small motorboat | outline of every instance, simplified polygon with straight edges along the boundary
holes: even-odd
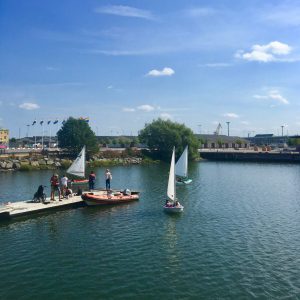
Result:
[[[132,192],[128,190],[120,191],[109,191],[103,190],[101,191],[87,192],[82,195],[82,199],[84,200],[86,204],[90,206],[101,205],[110,205],[126,203],[134,201],[139,200],[139,192]]]

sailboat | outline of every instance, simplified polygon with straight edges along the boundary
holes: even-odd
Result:
[[[187,145],[183,152],[176,164],[175,168],[176,180],[176,184],[182,185],[186,184],[190,184],[192,181],[192,179],[189,179],[188,176],[188,147]]]
[[[171,161],[169,176],[167,192],[168,199],[164,207],[164,212],[177,213],[182,212],[184,207],[177,201],[176,196],[176,192],[175,173],[175,148],[174,146]]]
[[[86,160],[86,148],[84,145],[81,151],[75,160],[72,164],[67,170],[67,173],[70,174],[83,178],[85,178]],[[88,183],[88,179],[74,179],[71,181],[72,185],[79,185]]]

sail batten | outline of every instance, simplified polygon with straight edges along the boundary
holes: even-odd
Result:
[[[176,164],[176,170],[175,172],[177,176],[182,177],[188,177],[188,147],[187,145],[182,154],[178,160]]]
[[[84,146],[79,154],[75,160],[69,168],[68,167],[67,173],[78,176],[79,177],[85,177],[85,168],[86,160],[85,162],[86,152],[86,147]]]
[[[174,203],[176,198],[176,193],[175,176],[175,147],[174,147],[172,155],[170,168],[168,184],[167,195]]]

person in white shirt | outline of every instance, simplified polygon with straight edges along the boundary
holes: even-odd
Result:
[[[106,190],[110,190],[110,183],[112,179],[112,175],[109,169],[106,169],[105,174],[106,186]]]
[[[61,178],[61,187],[62,197],[66,196],[65,195],[65,193],[68,187],[68,177],[67,179],[66,175],[62,175],[64,176]]]

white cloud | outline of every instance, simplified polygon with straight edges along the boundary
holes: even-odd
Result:
[[[222,116],[230,118],[239,118],[239,115],[238,115],[234,113],[226,113]]]
[[[19,108],[27,110],[33,110],[38,109],[41,107],[38,104],[26,102],[21,104],[20,103]]]
[[[160,116],[161,119],[166,120],[171,120],[172,118],[172,116],[170,114],[166,113],[161,113]]]
[[[155,108],[153,106],[146,104],[144,105],[138,106],[137,109],[145,112],[149,112],[154,110]]]
[[[126,17],[130,17],[141,18],[150,20],[154,19],[154,17],[150,11],[136,8],[134,7],[119,5],[108,5],[110,6],[105,6],[96,8],[95,11],[97,13],[109,14]]]
[[[162,76],[172,76],[175,72],[172,68],[166,67],[161,70],[158,70],[154,69],[148,72],[146,75],[147,76],[157,77]]]
[[[265,95],[254,95],[252,96],[256,99],[273,100],[273,102],[275,101],[277,103],[281,104],[285,104],[285,105],[289,104],[289,101],[280,94],[279,91],[275,90],[271,90]]]
[[[207,63],[203,65],[199,65],[201,66],[215,68],[217,68],[228,67],[232,65],[228,63]]]
[[[243,50],[239,50],[236,54],[235,56],[238,58],[250,61],[268,62],[277,61],[284,61],[284,59],[282,59],[278,56],[284,56],[289,55],[293,48],[286,44],[277,41],[273,41],[268,44],[264,45],[260,45],[256,44],[251,47],[252,51],[250,52],[244,52]]]
[[[135,112],[135,108],[123,108],[122,110],[125,112]]]
[[[249,125],[250,123],[247,121],[242,121],[241,124],[245,125]]]

